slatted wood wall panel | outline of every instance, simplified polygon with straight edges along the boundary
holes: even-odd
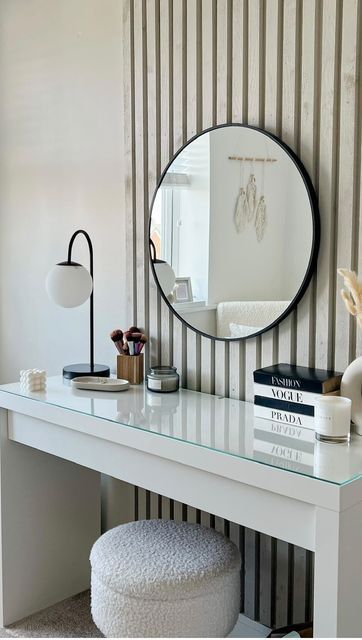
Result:
[[[145,327],[151,338],[146,362],[174,363],[178,367],[185,387],[252,401],[252,372],[256,367],[282,361],[343,369],[362,349],[362,332],[347,314],[340,300],[336,266],[352,267],[362,273],[362,244],[360,230],[361,176],[361,67],[361,21],[362,3],[357,0],[119,0],[123,2],[124,101],[123,106],[125,169],[125,207],[126,211],[128,306],[132,322]],[[261,337],[230,345],[200,337],[174,319],[158,294],[148,268],[147,227],[149,204],[159,176],[172,155],[189,137],[211,125],[232,121],[254,124],[278,135],[296,151],[309,171],[319,197],[321,216],[321,246],[317,272],[297,310],[275,329]],[[308,552],[135,487],[134,517],[162,517],[197,521],[224,531],[241,547],[244,561],[241,610],[268,625],[304,620],[312,615],[312,555]]]

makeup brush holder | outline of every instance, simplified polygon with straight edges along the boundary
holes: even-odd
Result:
[[[128,355],[117,355],[117,378],[122,379],[128,380],[132,384],[141,384],[143,381],[144,363],[143,356],[143,352],[142,354],[132,356]]]

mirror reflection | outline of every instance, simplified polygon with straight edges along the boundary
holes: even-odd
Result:
[[[256,334],[276,322],[296,297],[308,270],[313,248],[313,214],[308,191],[300,169],[281,145],[262,131],[235,125],[216,128],[197,137],[178,154],[168,168],[155,195],[151,213],[150,232],[156,276],[164,294],[178,315],[194,328],[213,337],[222,338],[242,338]],[[170,281],[169,266],[175,275]],[[168,270],[167,277],[163,280],[163,271]]]

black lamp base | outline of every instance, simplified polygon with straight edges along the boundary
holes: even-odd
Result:
[[[86,364],[76,364],[68,365],[63,368],[63,377],[66,379],[72,379],[76,377],[87,376],[110,377],[110,369],[107,365],[94,364],[93,368],[91,368],[90,364],[84,363]]]

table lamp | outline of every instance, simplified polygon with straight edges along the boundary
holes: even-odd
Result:
[[[108,366],[94,363],[94,295],[93,290],[94,286],[93,271],[93,247],[90,237],[86,231],[82,230],[77,230],[72,236],[69,243],[67,260],[54,266],[48,274],[46,280],[46,290],[50,299],[58,305],[62,307],[69,308],[82,305],[90,297],[90,363],[86,363],[66,365],[63,369],[63,378],[70,379],[80,376],[93,376],[110,377],[110,370]],[[72,261],[72,249],[75,238],[80,234],[83,234],[87,240],[90,256],[90,272],[79,263]]]

